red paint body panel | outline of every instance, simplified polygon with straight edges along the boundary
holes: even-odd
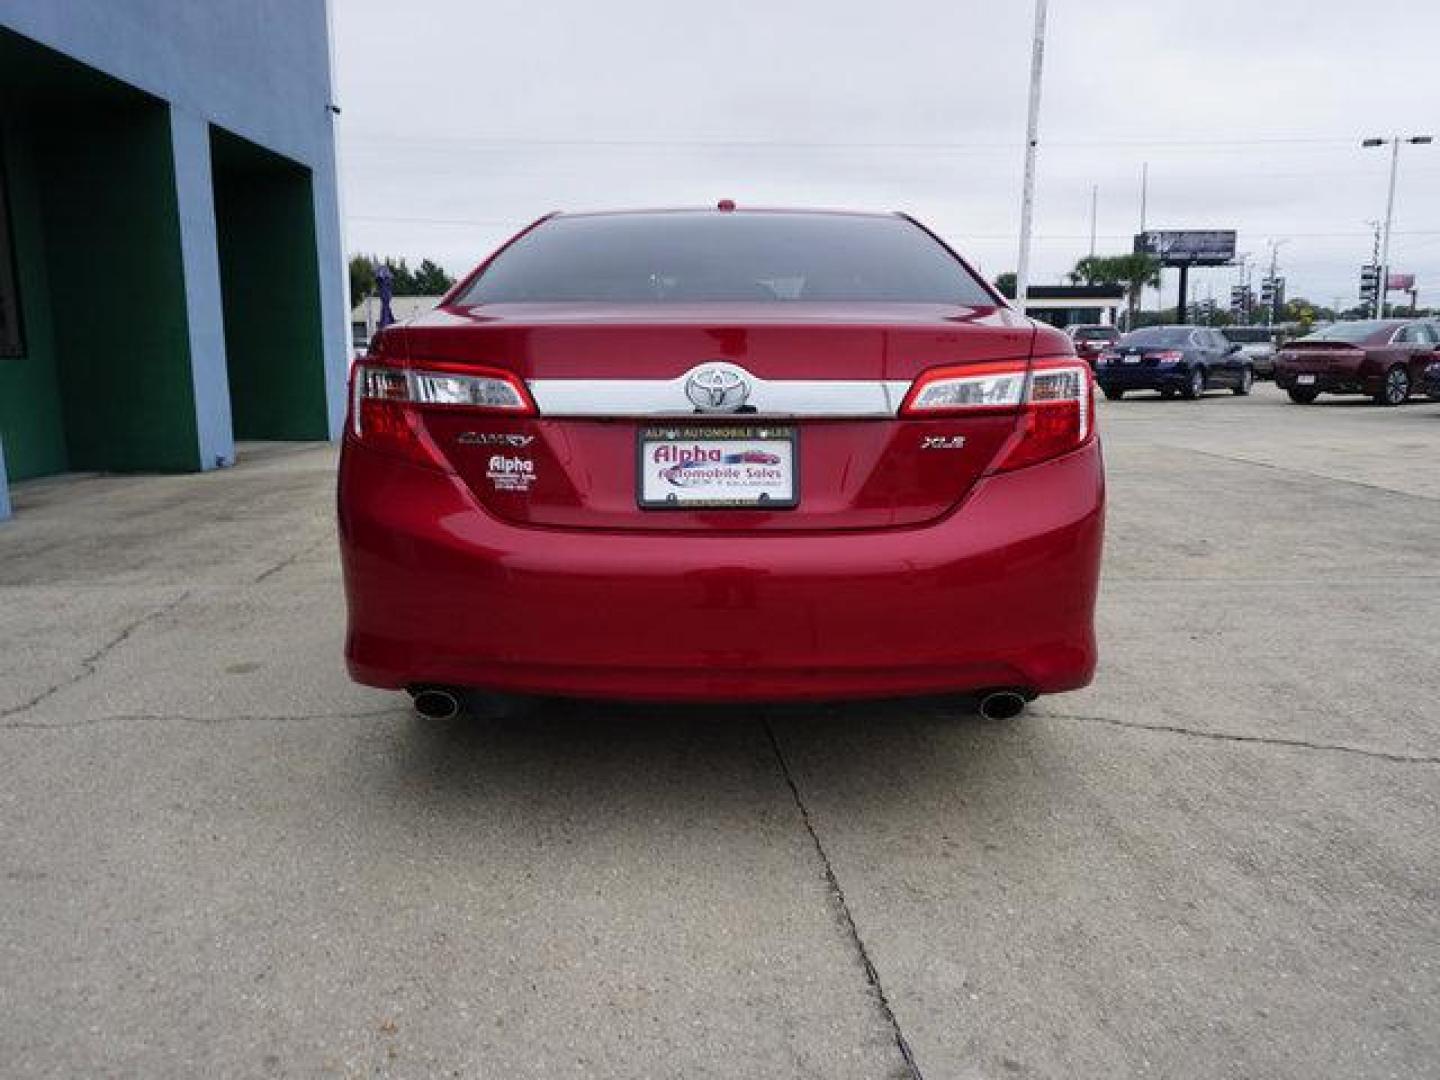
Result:
[[[474,310],[437,310],[392,332],[392,347],[411,365],[480,363],[529,379],[675,379],[703,360],[724,359],[770,379],[912,381],[924,370],[959,363],[1028,359],[1038,334],[1035,324],[1003,308],[961,308],[924,304],[801,304],[710,303],[689,305],[545,304],[499,305]],[[612,419],[483,418],[441,409],[417,411],[436,446],[486,510],[517,523],[591,529],[743,530],[776,531],[903,526],[934,519],[950,510],[989,466],[1015,429],[1015,413],[883,424],[871,420],[806,421],[799,444],[806,495],[802,512],[671,512],[661,519],[636,507],[634,487],[636,423]],[[486,475],[493,447],[461,442],[467,431],[533,437],[526,450],[535,462],[535,482],[524,491],[496,491]],[[963,456],[920,451],[924,436],[958,436],[968,443]],[[1038,332],[1049,355],[1069,353],[1067,338],[1047,328]]]
[[[372,426],[347,427],[338,482],[341,553],[349,612],[346,658],[355,680],[390,689],[445,685],[504,692],[638,700],[818,700],[1013,688],[1045,694],[1087,685],[1097,662],[1093,621],[1102,545],[1105,484],[1089,377],[1073,363],[1036,363],[1074,355],[1066,334],[1015,314],[977,281],[978,306],[880,301],[545,302],[460,304],[471,276],[434,313],[376,336],[363,370],[380,381],[360,384]],[[639,431],[656,424],[690,428],[738,425],[793,428],[795,505],[734,509],[638,505]],[[684,376],[715,365],[739,370],[759,388],[751,412],[695,412]],[[509,412],[487,397],[422,396],[416,388],[446,381],[499,386]],[[1011,397],[954,398],[978,378],[1008,380]],[[916,407],[917,379],[941,404]],[[1069,397],[1032,402],[1032,384]]]
[[[857,698],[1018,686],[1045,693],[1076,689],[1091,681],[1096,659],[1093,619],[1103,533],[1103,472],[1099,445],[1094,442],[1067,457],[980,481],[962,507],[936,524],[912,529],[786,536],[649,534],[591,536],[505,524],[482,511],[457,477],[347,446],[340,477],[342,554],[350,615],[347,656],[353,678],[391,689],[422,683],[453,684],[514,692],[643,700],[761,700]]]

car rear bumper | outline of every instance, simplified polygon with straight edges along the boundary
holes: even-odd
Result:
[[[1122,365],[1108,365],[1097,370],[1097,381],[1103,389],[1138,390],[1148,389],[1152,390],[1183,389],[1190,382],[1190,370],[1184,367],[1169,367],[1165,368]]]
[[[1094,443],[1062,459],[980,481],[959,510],[928,526],[881,531],[699,536],[691,534],[561,530],[507,525],[484,513],[456,477],[346,445],[340,475],[341,552],[349,612],[346,657],[353,678],[386,689],[440,683],[520,693],[640,700],[764,700],[881,697],[1011,686],[1048,694],[1087,685],[1096,662],[1093,616],[1102,547],[1104,488],[1101,449]]]
[[[1275,371],[1275,383],[1280,389],[1309,388],[1322,392],[1335,393],[1372,394],[1379,392],[1383,383],[1383,372],[1372,373],[1364,371],[1357,367],[1343,368],[1309,368],[1287,365],[1277,365]],[[1301,375],[1313,377],[1313,382],[1300,383]]]

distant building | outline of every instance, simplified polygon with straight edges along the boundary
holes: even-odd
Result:
[[[352,339],[357,350],[366,349],[378,326],[380,302],[378,297],[370,296],[352,309],[350,315]],[[391,302],[391,310],[397,322],[405,322],[434,308],[440,302],[441,296],[395,296]]]
[[[72,470],[187,472],[233,463],[237,439],[331,439],[343,423],[347,351],[346,302],[336,190],[328,15],[324,0],[0,0],[0,517],[9,481]]]
[[[1124,302],[1124,288],[1117,285],[1079,285],[1075,286],[1029,286],[1025,314],[1058,327],[1076,324],[1094,324],[1113,325],[1117,323],[1119,311]]]

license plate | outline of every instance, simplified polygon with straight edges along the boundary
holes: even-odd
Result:
[[[1122,357],[1123,363],[1130,364],[1137,364],[1141,362],[1142,356],[1133,354],[1131,355],[1126,355]]]
[[[778,509],[798,505],[797,452],[798,433],[794,427],[759,425],[751,426],[647,426],[638,431],[637,504],[646,509],[723,508]]]
[[[1316,374],[1299,374],[1297,377],[1297,385],[1313,385],[1316,381]]]

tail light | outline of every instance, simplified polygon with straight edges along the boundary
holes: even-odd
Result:
[[[1099,360],[1109,363],[1119,361],[1122,355],[1116,351],[1108,349],[1100,353]]]
[[[1160,362],[1165,362],[1170,363],[1182,361],[1185,355],[1183,351],[1175,350],[1165,350],[1152,354],[1153,358]]]
[[[920,418],[1019,412],[1019,419],[1015,433],[997,458],[996,471],[1007,471],[1039,463],[1080,448],[1092,438],[1094,431],[1094,399],[1089,366],[1072,360],[1040,360],[1031,365],[1020,363],[986,364],[934,369],[922,375],[913,385],[900,410],[901,417]]]
[[[522,382],[513,373],[487,368],[401,368],[371,363],[356,363],[352,374],[351,431],[354,438],[372,448],[397,454],[422,464],[444,467],[444,458],[427,435],[423,421],[425,409],[460,409],[471,412],[520,416],[535,415],[535,406]]]

